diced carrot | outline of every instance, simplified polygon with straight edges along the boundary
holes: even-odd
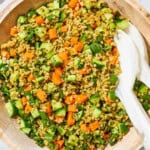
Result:
[[[24,92],[31,91],[31,89],[32,89],[30,85],[24,87]]]
[[[1,52],[1,56],[6,58],[7,59],[11,58],[10,57],[10,55],[8,51],[4,49],[2,49]]]
[[[10,52],[10,57],[16,57],[16,51],[13,49],[11,49]]]
[[[76,95],[68,95],[65,99],[65,103],[69,105],[75,103]]]
[[[61,150],[65,150],[65,146],[64,146],[59,149]]]
[[[95,23],[91,25],[92,29],[95,29],[97,26],[97,24]]]
[[[72,37],[71,40],[71,45],[74,45],[78,43],[78,37]]]
[[[74,48],[75,48],[77,52],[81,52],[83,50],[84,44],[82,42],[78,42],[75,46]]]
[[[114,57],[110,58],[110,64],[112,65],[116,65],[116,64],[118,60],[118,56],[112,56]]]
[[[63,61],[65,67],[69,61],[69,59],[68,52],[66,51],[62,52],[59,53],[59,56]]]
[[[110,135],[107,133],[108,134],[104,133],[103,138],[106,140],[110,138]]]
[[[29,60],[33,58],[34,57],[34,53],[32,52],[27,52],[24,54],[24,58],[27,60]]]
[[[74,105],[68,105],[68,111],[71,112],[77,112],[78,111],[77,106],[73,104]]]
[[[64,140],[58,140],[54,141],[54,144],[59,145],[59,149],[60,148],[64,145]]]
[[[88,100],[88,96],[84,94],[79,94],[81,95],[76,95],[76,103],[78,104],[82,104]]]
[[[70,43],[69,42],[65,42],[64,45],[64,47],[69,47],[70,45]]]
[[[47,104],[46,113],[50,116],[52,112],[51,103],[49,101]]]
[[[116,55],[117,53],[118,55],[118,51],[117,47],[114,47],[112,51],[112,54]]]
[[[51,80],[54,84],[59,85],[63,83],[63,80],[60,75],[59,75],[54,72],[52,74]]]
[[[58,124],[63,122],[64,121],[64,117],[62,116],[55,116],[55,122],[58,123]]]
[[[111,45],[112,41],[111,39],[107,39],[105,40],[106,44]]]
[[[37,99],[38,98],[41,102],[45,102],[46,101],[47,95],[48,94],[44,93],[46,92],[40,89],[36,92]]]
[[[35,78],[32,73],[30,73],[27,79],[29,82],[35,80]]]
[[[12,27],[10,30],[10,35],[13,36],[17,34],[18,33],[18,29],[16,27]]]
[[[60,28],[61,32],[67,32],[68,29],[66,25],[64,26],[63,26]]]
[[[80,69],[78,70],[81,75],[88,75],[91,71],[91,69],[89,68],[82,68],[84,69]]]
[[[36,23],[39,25],[44,24],[44,18],[43,20],[42,16],[37,16],[35,19]]]
[[[78,2],[78,0],[70,0],[68,6],[73,9],[77,6]]]
[[[75,122],[74,113],[70,112],[68,112],[67,119],[67,125],[71,126],[75,124]]]
[[[48,33],[49,35],[50,40],[53,40],[57,38],[58,37],[56,28],[52,28],[54,29],[49,29]]]
[[[82,131],[86,133],[89,132],[89,129],[87,125],[85,124],[81,124],[80,127]]]
[[[89,124],[89,129],[92,131],[94,131],[99,128],[100,124],[98,121],[95,121]]]
[[[112,102],[112,101],[107,95],[105,99],[106,100],[106,104],[111,104]]]
[[[23,97],[22,96],[21,101],[24,107],[26,105],[28,100],[27,99],[26,97]]]
[[[63,74],[62,69],[63,68],[57,67],[54,69],[55,74],[60,75],[58,76],[62,76],[62,72]]]
[[[32,110],[32,108],[29,104],[25,106],[25,114],[29,114]]]

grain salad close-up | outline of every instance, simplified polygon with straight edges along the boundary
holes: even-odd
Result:
[[[119,53],[114,40],[114,36],[118,29],[124,30],[128,27],[129,21],[118,12],[109,8],[107,4],[101,0],[53,0],[46,4],[39,7],[40,8],[30,10],[25,14],[19,16],[16,21],[16,25],[10,29],[11,38],[6,42],[0,45],[0,87],[7,110],[10,117],[17,119],[21,131],[32,139],[41,147],[47,147],[51,150],[101,150],[105,149],[107,145],[113,145],[120,141],[129,130],[132,125],[123,105],[115,93],[115,91],[119,83],[118,76],[121,72],[119,61]],[[150,111],[150,90],[142,83],[136,81],[134,89],[143,106],[146,111]]]

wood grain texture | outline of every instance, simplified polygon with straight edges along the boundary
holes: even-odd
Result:
[[[4,106],[4,102],[3,102],[0,97],[0,107],[1,105],[0,114],[0,138],[2,138],[7,144],[8,142],[9,148],[11,150],[39,150],[42,148],[40,148],[30,139],[22,133],[19,131],[18,126],[14,120],[9,118],[5,108]],[[50,0],[11,0],[8,6],[0,12],[0,43],[2,43],[9,39],[9,31],[11,26],[15,25],[16,20],[19,15],[24,14],[29,10],[37,7],[49,1]],[[145,38],[149,43],[150,45],[150,16],[142,9],[141,8],[135,0],[105,0],[109,3],[111,7],[119,9],[123,14],[124,15],[128,17],[132,22],[134,24],[137,26]],[[124,137],[122,141],[121,141],[114,146],[112,147],[109,146],[105,149],[110,150],[137,150],[142,144],[142,139],[136,131],[135,128],[131,128],[129,133]]]

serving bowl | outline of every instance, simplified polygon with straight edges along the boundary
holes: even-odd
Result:
[[[1,105],[0,114],[0,138],[6,142],[11,150],[40,150],[41,148],[36,145],[33,140],[30,139],[19,130],[19,127],[14,119],[10,119],[5,108],[4,104],[4,100],[0,97],[0,107]],[[46,3],[50,1],[51,0],[11,0],[7,6],[2,10],[0,10],[0,44],[8,40],[9,38],[9,31],[12,26],[15,25],[16,20],[19,15],[24,14],[29,10],[32,9],[39,7],[41,5]],[[145,38],[149,46],[150,44],[150,15],[144,11],[142,7],[134,0],[106,0],[110,6],[114,9],[118,9],[123,15],[130,19],[133,24],[139,29]],[[128,133],[122,140],[112,147],[108,145],[106,149],[109,150],[136,150],[140,149],[141,146],[142,148],[142,138],[138,133],[134,127],[132,127]]]

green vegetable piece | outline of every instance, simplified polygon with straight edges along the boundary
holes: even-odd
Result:
[[[97,93],[92,95],[91,94],[89,101],[94,104],[95,104],[99,103],[100,99],[100,97],[99,93]]]
[[[41,43],[40,48],[40,49],[44,50],[48,50],[46,51],[51,52],[53,48],[52,44],[47,42],[43,42],[45,43]]]
[[[48,12],[49,14],[49,9],[47,7],[43,6],[42,6],[40,7],[35,11],[38,13],[38,14],[44,17],[47,16]]]
[[[35,35],[39,37],[40,38],[44,37],[46,35],[46,31],[47,32],[45,27],[37,27],[33,30],[35,31]]]
[[[111,13],[105,13],[104,15],[107,20],[109,20],[113,19],[113,16],[115,16]]]
[[[5,105],[6,108],[9,116],[12,117],[13,117],[17,114],[17,110],[13,103],[14,102],[7,102]]]
[[[34,36],[34,32],[33,31],[29,31],[27,35],[24,39],[26,41],[30,41]]]
[[[57,88],[57,87],[54,83],[50,82],[47,84],[47,92],[50,94],[54,92]]]
[[[20,122],[20,128],[26,128],[27,126],[27,122],[25,120],[21,119]]]
[[[35,14],[36,16],[36,11],[34,10],[30,10],[31,11],[28,11],[27,16],[29,19],[32,18]]]
[[[98,37],[97,35],[96,42],[101,43],[99,42],[103,41],[103,36],[99,35]]]
[[[67,78],[68,83],[69,82],[73,82],[76,81],[76,75],[69,75]]]
[[[70,135],[68,141],[69,144],[74,145],[77,143],[78,143],[79,138],[75,135]]]
[[[53,111],[55,111],[63,107],[62,103],[58,101],[54,100],[52,100],[52,107]]]
[[[49,141],[53,141],[54,137],[55,136],[52,136],[48,133],[46,133],[44,139],[45,140]]]
[[[55,55],[51,57],[51,62],[53,65],[53,66],[57,67],[62,65],[63,63],[63,62],[58,55]]]
[[[19,109],[23,109],[23,106],[21,100],[16,100],[15,103],[15,107]]]
[[[37,50],[41,49],[40,48],[41,43],[40,42],[36,42],[35,45],[35,49]]]
[[[129,21],[127,20],[120,20],[116,22],[117,29],[119,29],[123,30],[127,28],[128,28],[129,24]]]
[[[45,78],[44,76],[39,76],[41,77],[37,77],[36,80],[37,82],[41,82],[46,79]]]
[[[52,124],[51,124],[48,130],[48,133],[52,136],[54,136],[56,131],[56,126]]]
[[[39,112],[40,114],[41,119],[43,120],[47,120],[48,118],[47,114],[44,112]],[[37,114],[36,113],[36,115],[37,115]]]
[[[141,84],[138,90],[139,93],[143,95],[147,93],[148,91],[148,87],[143,84]]]
[[[10,76],[10,80],[11,84],[15,85],[13,84],[18,80],[19,74],[19,72],[17,71],[13,71],[15,72],[12,72]]]
[[[110,76],[110,83],[113,85],[115,85],[118,80],[118,79],[117,75],[114,75],[114,74]]]
[[[66,0],[59,0],[59,6],[60,8],[64,6],[66,2]]]
[[[59,9],[60,7],[60,5],[59,0],[55,0],[52,2],[47,4],[47,7],[51,10]]]
[[[31,114],[33,118],[36,118],[40,116],[40,114],[37,108],[33,108],[35,109],[32,109]]]
[[[62,22],[59,22],[55,24],[55,28],[57,29],[61,27],[63,24]]]
[[[92,3],[91,0],[83,0],[83,3],[86,8],[89,9],[92,7]]]
[[[116,24],[114,23],[110,23],[109,28],[112,30],[116,28]]]
[[[50,66],[42,65],[42,67],[41,67],[43,71],[49,72],[50,70]]]
[[[128,126],[125,125],[125,123],[120,123],[120,124],[119,128],[121,133],[127,133],[129,129]]]
[[[115,91],[110,91],[109,94],[108,94],[111,100],[115,100],[116,98],[116,96]]]
[[[84,113],[83,110],[80,111],[75,114],[75,117],[77,121],[81,120],[82,117]]]
[[[47,53],[46,57],[47,59],[51,59],[53,55],[54,57],[55,53],[53,51],[48,53]]]
[[[96,107],[95,106],[92,114],[93,119],[94,118],[99,118],[101,114],[102,113],[100,109]]]
[[[150,103],[146,102],[145,103],[144,101],[143,106],[146,111],[150,110]]]
[[[65,127],[59,126],[57,128],[58,133],[62,136],[65,135],[66,131],[64,128]]]
[[[93,55],[97,54],[95,53],[100,53],[101,51],[100,45],[98,43],[94,42],[90,45],[90,48],[92,52]]]
[[[82,42],[85,42],[87,38],[87,35],[84,33],[83,33],[80,38],[81,43]]]
[[[55,112],[56,117],[57,116],[61,116],[65,117],[66,115],[66,108],[62,107],[64,108],[61,108],[56,111]]]
[[[23,109],[19,109],[18,111],[18,115],[22,118],[24,118],[25,114],[24,110]]]
[[[19,16],[17,20],[17,25],[22,25],[27,23],[28,22],[27,17],[23,16]]]
[[[26,128],[21,128],[21,131],[28,135],[31,131],[31,128],[28,128],[24,127]]]
[[[75,62],[75,66],[80,69],[84,67],[85,63],[80,60],[82,59],[76,59]]]
[[[21,40],[25,38],[26,36],[27,38],[27,33],[28,35],[27,31],[22,31],[17,34],[18,36]]]
[[[97,68],[101,69],[106,66],[106,62],[97,60],[95,59],[93,59],[93,63],[96,67]]]
[[[62,23],[67,16],[66,13],[62,11],[60,14],[60,20]]]

